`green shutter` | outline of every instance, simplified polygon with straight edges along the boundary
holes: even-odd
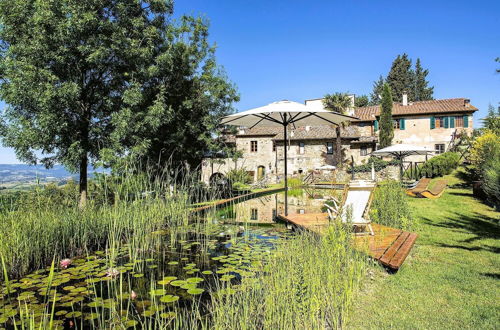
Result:
[[[464,115],[463,118],[463,127],[465,128],[469,127],[469,122],[468,115]]]
[[[435,117],[430,117],[430,129],[435,129]]]
[[[405,130],[405,119],[403,118],[401,119],[400,120],[400,130]]]
[[[448,118],[450,118],[450,128],[455,128],[455,117],[453,116]]]
[[[444,117],[444,128],[449,128],[449,117]]]
[[[375,120],[374,123],[374,130],[375,132],[378,131],[379,127],[378,122],[378,120]]]

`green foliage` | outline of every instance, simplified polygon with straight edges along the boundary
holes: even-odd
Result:
[[[403,92],[406,92],[408,96],[408,101],[412,101],[433,100],[433,87],[428,87],[429,83],[426,79],[429,72],[427,69],[423,69],[419,58],[418,57],[414,69],[412,69],[412,61],[405,52],[403,55],[398,55],[392,63],[391,68],[386,78],[381,75],[379,79],[373,85],[373,90],[370,96],[370,105],[378,105],[381,101],[378,95],[382,95],[384,83],[388,83],[391,88],[394,101],[401,103]]]
[[[379,138],[380,144],[380,148],[384,148],[389,146],[392,144],[392,140],[394,136],[394,130],[392,118],[392,110],[393,102],[390,85],[386,83],[383,90],[381,106],[380,115],[380,121],[379,125],[380,127]]]
[[[234,183],[250,184],[253,180],[252,176],[243,168],[239,168],[241,169],[233,169],[227,172],[226,176],[230,182],[234,185]]]
[[[415,225],[411,210],[404,190],[400,183],[401,182],[391,180],[379,184],[374,193],[374,196],[370,211],[370,215],[373,222],[395,228],[406,230],[413,230]]]
[[[249,185],[242,182],[233,182],[232,185],[232,189],[236,191],[246,191],[250,190],[250,186]]]
[[[488,201],[489,202],[499,208],[499,182],[500,144],[500,135],[497,135],[493,130],[485,130],[482,135],[478,136],[473,142],[469,157],[471,165],[468,169],[473,180],[482,181],[481,188],[485,194]]]
[[[86,190],[87,161],[94,163],[100,160],[113,164],[125,156],[143,159],[145,165],[151,162],[163,164],[169,157],[174,164],[188,163],[193,166],[198,165],[203,153],[208,149],[215,148],[212,135],[220,118],[232,111],[231,102],[237,99],[236,92],[215,62],[214,49],[208,42],[208,24],[201,19],[183,17],[176,21],[172,19],[172,2],[153,0],[66,1],[60,0],[38,2],[16,0],[0,2],[0,37],[2,45],[0,55],[0,96],[8,106],[4,113],[0,133],[4,145],[14,148],[19,159],[29,163],[40,162],[48,166],[59,162],[72,171],[81,170],[81,192]]]
[[[389,161],[385,161],[382,159],[378,157],[371,156],[365,164],[354,166],[354,171],[355,173],[362,172],[370,172],[372,168],[372,163],[374,168],[377,172],[387,167],[388,166],[395,166],[400,164],[400,161],[396,159],[393,159]],[[352,173],[352,167],[347,170]]]
[[[451,174],[451,172],[457,168],[460,163],[460,154],[453,152],[447,152],[433,157],[426,162],[420,166],[420,172],[421,176],[425,176],[430,178],[443,176],[446,175]]]
[[[343,114],[345,114],[349,108],[353,106],[351,97],[346,93],[337,92],[333,94],[326,94],[323,99],[323,104],[326,109]],[[342,154],[341,133],[340,125],[335,127],[336,137],[335,146],[334,161],[334,165],[341,166],[343,158]],[[345,125],[346,123],[340,124]]]
[[[496,208],[496,210],[500,210],[500,153],[495,157],[493,158],[485,164],[482,175],[484,179],[482,185],[482,189],[486,195],[488,202]]]
[[[483,119],[483,130],[484,130],[492,132],[498,136],[500,136],[500,107],[498,107],[496,111],[494,107],[490,104],[489,103],[488,109],[488,113],[487,117]]]
[[[411,93],[410,95],[411,101],[416,101],[433,100],[433,93],[434,87],[428,87],[429,82],[426,79],[429,72],[427,69],[423,69],[419,58],[417,58],[415,66],[415,70],[413,71],[412,84],[411,89],[407,92]]]
[[[356,96],[354,105],[356,106],[354,107],[364,107],[369,105],[369,97],[366,95],[359,95],[361,96]]]
[[[311,234],[304,233],[283,241],[273,252],[264,266],[256,266],[261,277],[253,279],[244,279],[237,289],[231,294],[217,296],[212,302],[213,309],[212,314],[215,329],[242,329],[255,327],[265,329],[338,329],[343,327],[349,315],[355,293],[358,289],[366,270],[365,257],[352,249],[352,233],[341,223],[336,223],[329,227],[325,236],[319,239]]]
[[[292,178],[288,178],[287,183],[289,188],[294,189],[302,187],[304,184],[301,178],[294,177]]]

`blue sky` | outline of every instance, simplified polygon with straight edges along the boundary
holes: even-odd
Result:
[[[493,61],[500,56],[500,1],[374,1],[370,0],[342,1],[267,1],[175,0],[176,15],[189,14],[206,17],[211,22],[210,39],[217,44],[217,61],[225,67],[228,77],[236,84],[242,100],[234,106],[239,110],[260,106],[278,100],[287,99],[301,102],[306,99],[322,97],[326,93],[338,91],[360,94],[370,94],[374,80],[381,74],[386,74],[395,55],[405,52],[413,59],[420,58],[424,67],[430,70],[428,78],[434,87],[434,98],[468,97],[480,111],[475,114],[475,127],[479,125],[478,119],[485,116],[489,102],[497,106],[500,101],[500,74],[495,74],[495,68],[500,68],[500,64]],[[18,163],[12,150],[0,147],[0,163]]]

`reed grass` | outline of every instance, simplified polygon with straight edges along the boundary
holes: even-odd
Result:
[[[353,250],[351,244],[352,236],[348,228],[337,221],[330,226],[326,235],[321,238],[305,233],[284,241],[271,255],[262,268],[262,272],[258,278],[244,280],[240,286],[225,291],[230,293],[214,297],[212,313],[214,328],[219,329],[312,329],[341,328],[348,316],[354,293],[364,275],[366,257]]]

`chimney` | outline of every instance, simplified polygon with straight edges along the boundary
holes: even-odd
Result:
[[[408,104],[408,96],[406,91],[403,91],[402,100],[402,104],[403,106],[407,106]]]
[[[310,131],[311,126],[305,126],[305,131],[308,132]]]
[[[470,107],[470,100],[469,99],[465,99],[464,101],[464,105],[466,108]]]

